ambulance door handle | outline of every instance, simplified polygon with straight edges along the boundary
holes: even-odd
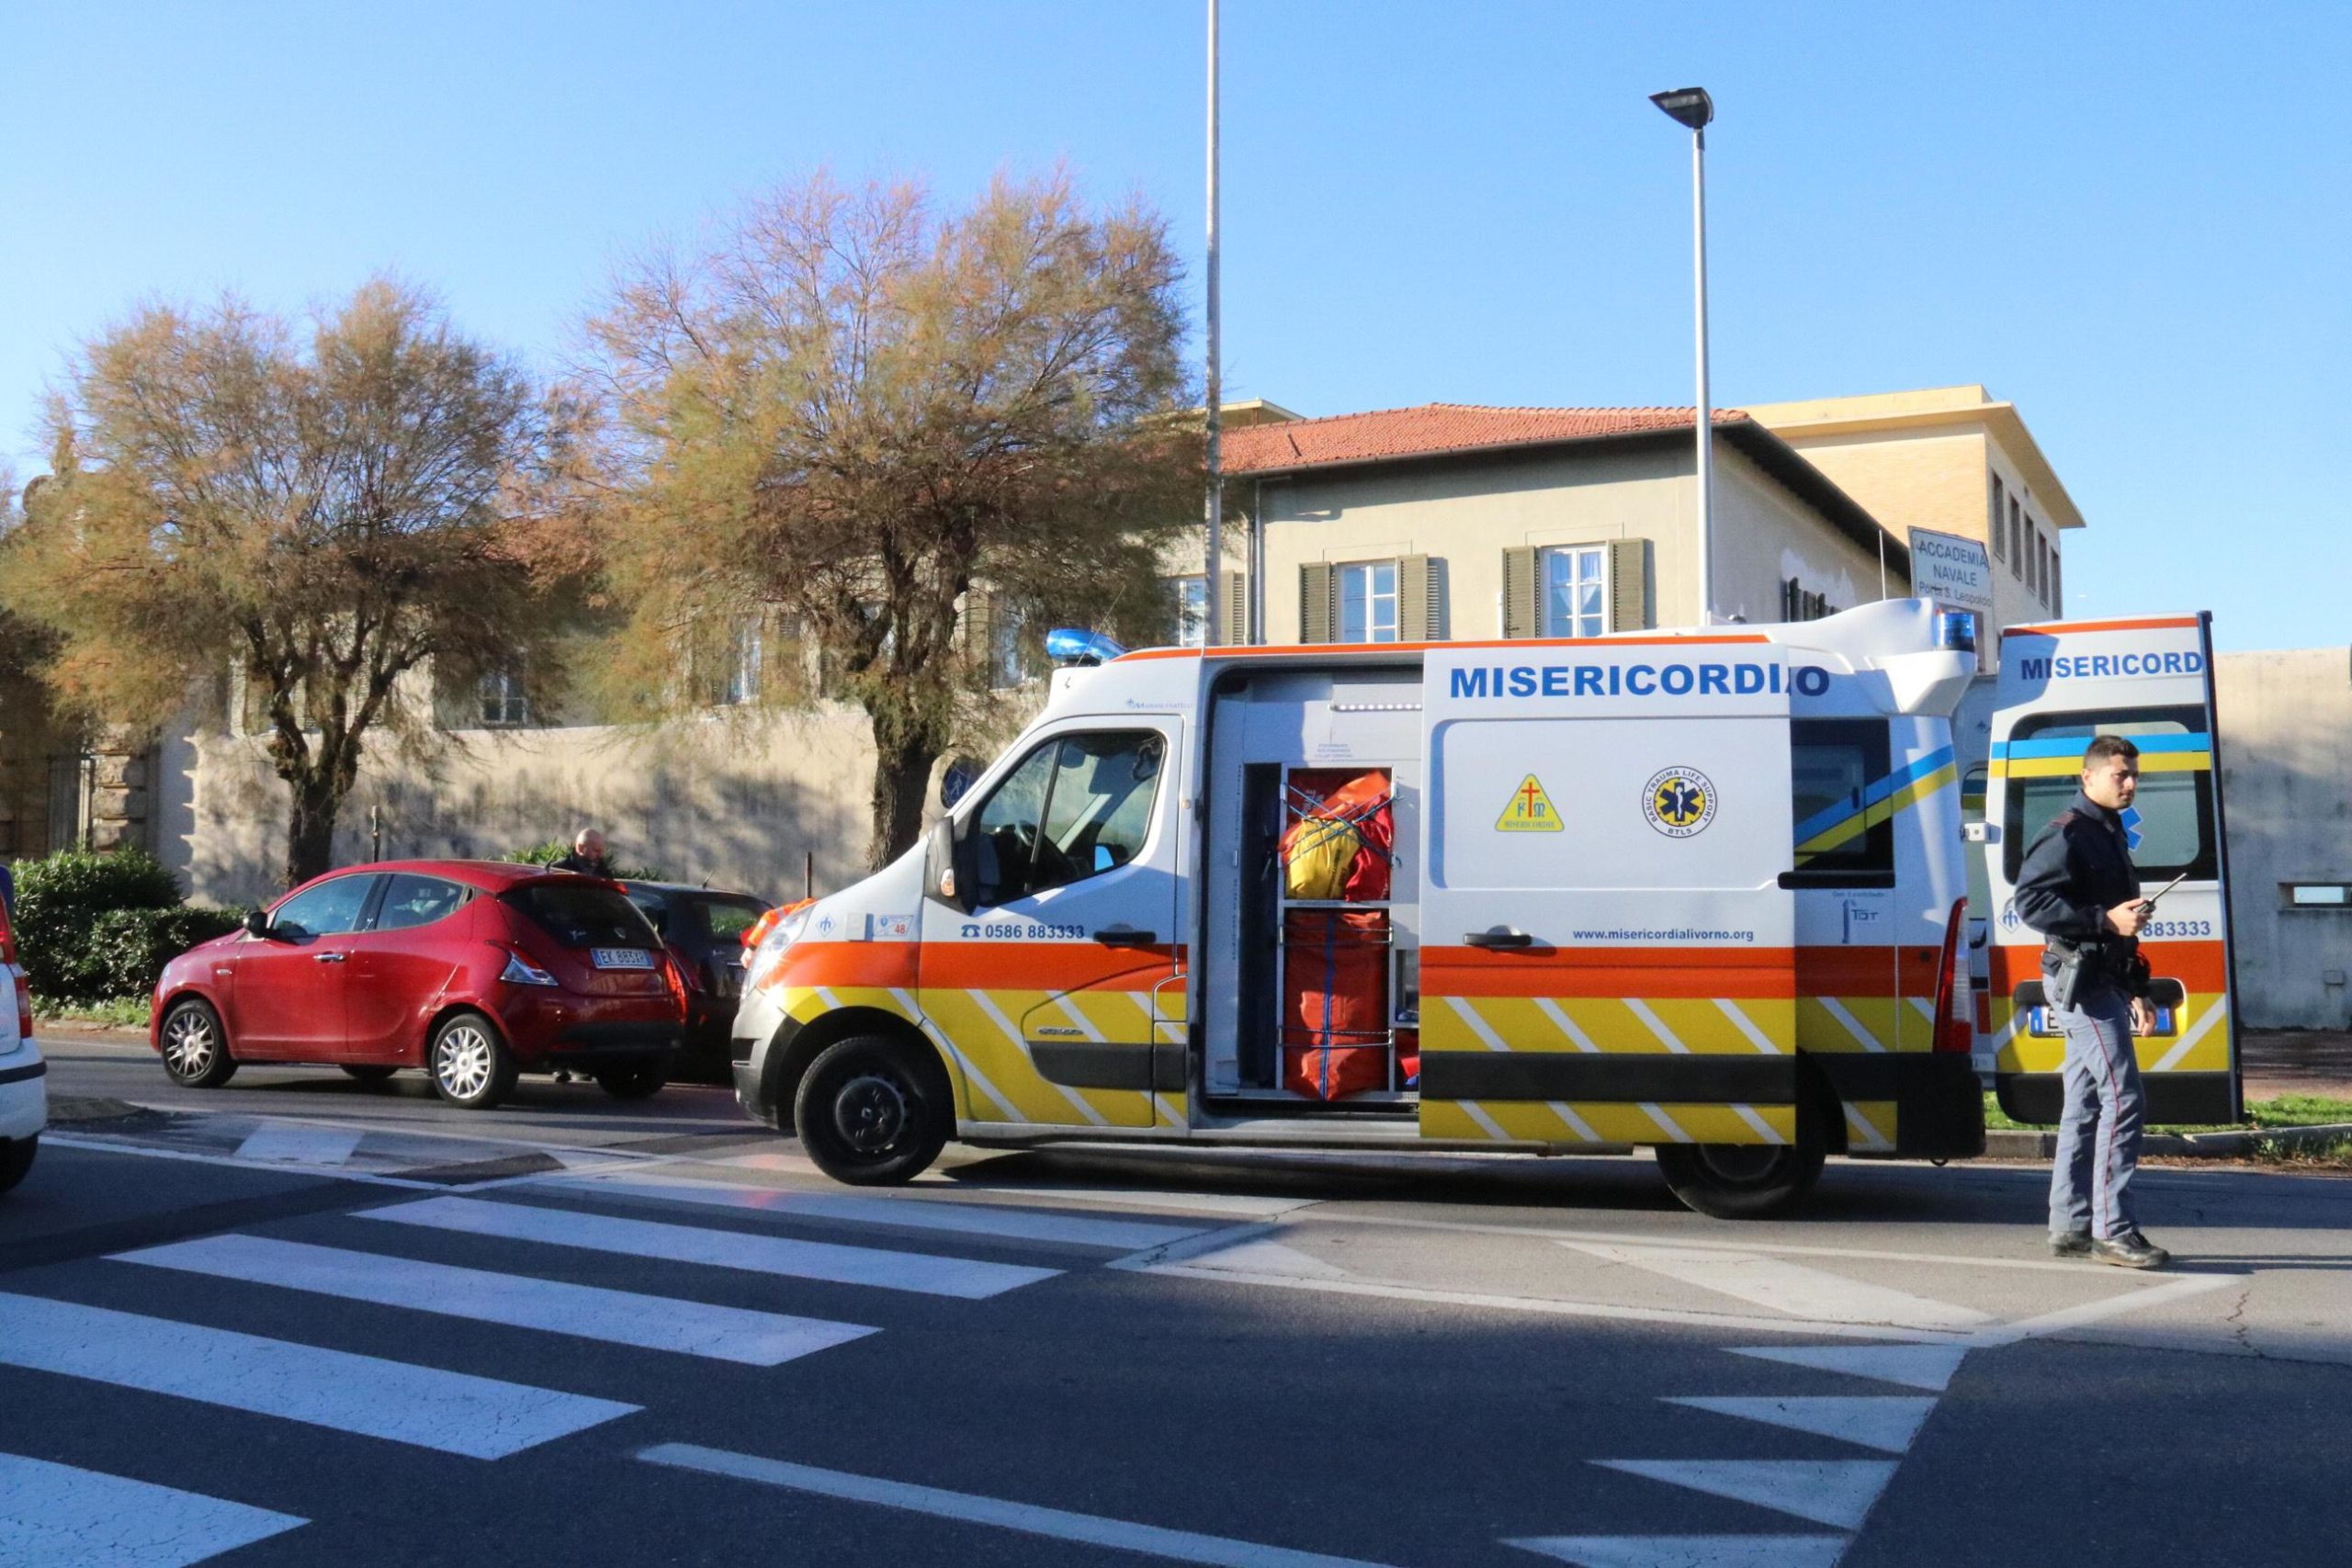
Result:
[[[1496,927],[1485,931],[1465,933],[1464,940],[1467,946],[1487,949],[1521,949],[1533,945],[1534,940],[1532,936],[1514,928]]]
[[[1119,928],[1100,928],[1093,932],[1093,940],[1103,945],[1111,947],[1149,947],[1157,942],[1156,931]]]

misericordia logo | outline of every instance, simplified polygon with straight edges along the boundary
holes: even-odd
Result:
[[[1691,768],[1676,767],[1662,770],[1651,777],[1645,787],[1643,804],[1645,816],[1654,829],[1669,838],[1685,839],[1702,831],[1713,819],[1717,805],[1716,788],[1705,774]]]

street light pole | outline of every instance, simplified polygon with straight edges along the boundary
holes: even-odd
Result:
[[[1222,626],[1222,516],[1219,227],[1219,0],[1208,0],[1207,38],[1206,336],[1205,367],[1206,446],[1205,644],[1216,647],[1227,638]]]
[[[1695,415],[1697,523],[1697,572],[1699,586],[1699,625],[1707,626],[1714,621],[1713,598],[1712,485],[1713,458],[1707,299],[1704,182],[1704,130],[1713,118],[1713,102],[1703,88],[1690,87],[1652,95],[1651,102],[1693,133],[1694,267],[1696,360],[1696,394]]]

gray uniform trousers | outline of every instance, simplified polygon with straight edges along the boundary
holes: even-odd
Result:
[[[2128,1235],[2137,1230],[2127,1190],[2138,1161],[2143,1132],[2143,1091],[2133,1045],[2129,998],[2111,987],[2098,986],[2077,995],[2078,1007],[2052,1010],[2065,1036],[2064,1069],[2064,1106],[2058,1134],[2050,1198],[2051,1232],[2086,1232],[2101,1238]]]

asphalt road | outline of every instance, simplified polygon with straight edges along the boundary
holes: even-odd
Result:
[[[372,1092],[328,1072],[249,1069],[219,1092],[175,1091],[143,1048],[51,1036],[51,1093],[84,1120],[54,1127],[32,1177],[0,1205],[0,1541],[5,1562],[494,1563],[1351,1564],[2303,1563],[2336,1560],[2352,1511],[2340,1481],[2342,1414],[2352,1395],[2352,1184],[2222,1168],[2143,1172],[2144,1221],[2184,1261],[2147,1277],[2040,1254],[2040,1170],[1836,1164],[1802,1217],[1735,1226],[1681,1212],[1646,1161],[989,1153],[958,1149],[914,1187],[878,1193],[832,1186],[711,1089],[676,1089],[625,1107],[589,1086],[527,1081],[510,1111],[452,1113],[403,1080]]]

